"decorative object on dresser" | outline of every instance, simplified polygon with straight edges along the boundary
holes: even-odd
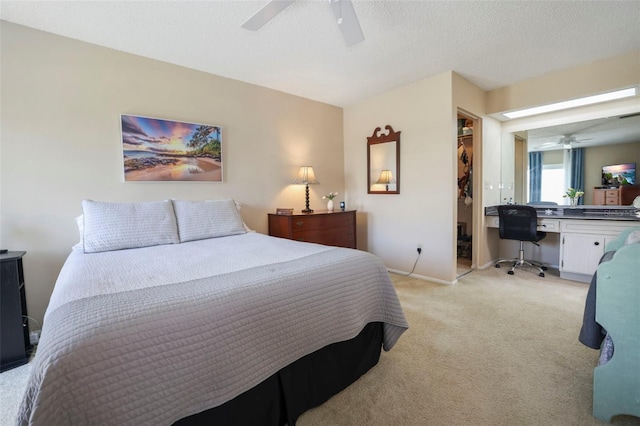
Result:
[[[268,221],[269,229],[268,231],[270,236],[285,238],[300,241],[316,243],[334,246],[350,248],[356,248],[356,210],[349,210],[347,211],[323,212],[318,212],[311,214],[294,214],[285,216],[274,214],[269,214]]]
[[[294,184],[301,184],[305,185],[305,209],[301,211],[304,213],[311,213],[314,211],[310,209],[309,198],[309,184],[318,184],[319,182],[315,176],[314,171],[312,166],[301,166],[298,175],[294,181]]]
[[[371,136],[367,138],[367,185],[369,194],[400,194],[400,131],[395,132],[390,125],[386,125],[387,134],[382,133],[380,127],[376,128]]]
[[[24,279],[22,259],[26,252],[22,251],[8,251],[0,256],[0,283],[1,287],[0,296],[0,317],[1,321],[0,340],[0,371],[4,371],[24,364],[28,362],[27,352],[30,347]]]
[[[334,205],[333,200],[338,194],[337,192],[333,193],[334,192],[330,192],[329,194],[322,197],[324,199],[328,199],[327,205],[327,209],[330,213],[331,212],[334,210]]]

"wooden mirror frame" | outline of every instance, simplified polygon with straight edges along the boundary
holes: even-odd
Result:
[[[389,124],[384,127],[389,132],[385,134],[381,132],[381,128],[377,127],[371,136],[367,138],[367,182],[368,194],[400,194],[400,131],[396,132],[393,129]],[[395,173],[393,177],[395,185],[395,190],[372,190],[371,167],[371,147],[378,144],[390,143],[395,142],[396,143],[395,152]]]

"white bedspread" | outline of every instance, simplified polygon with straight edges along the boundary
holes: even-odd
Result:
[[[134,249],[85,254],[80,245],[72,251],[61,271],[45,315],[45,321],[48,314],[62,304],[76,299],[93,296],[193,280],[210,276],[223,274],[273,263],[285,262],[329,250],[332,247],[316,244],[300,244],[291,240],[271,238],[255,232],[249,232],[245,234],[195,241],[187,243],[163,245]]]
[[[389,350],[408,326],[385,267],[379,259],[365,252],[296,242],[250,233],[242,235],[170,245],[92,254],[74,250],[63,267],[47,310],[42,334],[19,419],[20,424],[64,425],[69,424],[157,425],[170,424],[179,419],[222,404],[256,385],[290,363],[329,344],[354,338],[369,322],[384,322],[383,348]]]

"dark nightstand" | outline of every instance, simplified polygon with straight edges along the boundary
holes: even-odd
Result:
[[[356,249],[356,210],[346,211],[339,210],[334,212],[318,211],[311,213],[296,213],[288,215],[269,214],[269,235],[301,241]]]
[[[27,313],[22,258],[26,252],[22,251],[10,251],[0,255],[0,365],[0,371],[4,371],[24,364],[28,362],[27,350],[30,349],[28,323],[26,317]]]

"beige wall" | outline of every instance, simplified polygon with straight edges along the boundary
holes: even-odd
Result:
[[[640,50],[627,54],[580,66],[558,71],[509,86],[487,92],[487,113],[491,114],[501,112],[547,104],[633,86],[638,84],[640,79]]]
[[[542,165],[555,164],[563,164],[564,158],[564,150],[561,149],[559,150],[543,151],[542,156]]]
[[[346,190],[349,195],[347,203],[361,212],[359,216],[359,242],[362,247],[382,258],[388,268],[409,273],[415,261],[417,244],[423,244],[423,250],[413,274],[444,283],[453,283],[456,277],[457,167],[457,132],[456,121],[458,108],[483,119],[484,92],[455,73],[447,72],[374,96],[344,109],[345,164]],[[401,133],[401,190],[399,195],[368,195],[366,185],[366,139],[376,127],[383,127],[388,124]],[[499,126],[495,120],[487,119],[490,124],[484,125],[478,137],[481,142],[488,132],[490,139],[500,138]],[[474,143],[474,176],[481,176],[482,162],[482,146]],[[474,198],[473,209],[483,223],[481,190]],[[489,161],[500,161],[494,155]],[[483,232],[474,230],[474,236]],[[482,188],[478,182],[476,188]]]
[[[321,183],[311,187],[311,207],[323,209],[322,194],[332,191],[344,195],[343,124],[342,109],[275,91],[37,31],[1,21],[1,46],[2,51],[0,244],[4,248],[28,251],[24,261],[29,314],[41,320],[58,273],[78,235],[73,218],[81,213],[81,200],[87,198],[113,202],[170,199],[216,199],[232,197],[244,204],[242,214],[249,226],[260,232],[267,232],[267,213],[278,207],[292,207],[299,211],[304,207],[304,187],[290,184],[301,164],[312,164]],[[123,183],[119,114],[130,114],[217,125],[223,127],[224,183]]]
[[[451,100],[452,73],[448,72],[396,89],[388,91],[346,108],[344,112],[345,166],[345,185],[348,195],[347,206],[360,210],[358,236],[361,247],[381,257],[388,268],[401,271],[410,271],[415,260],[417,243],[424,244],[421,258],[416,267],[416,273],[449,282],[454,259],[452,238],[455,219],[455,120]],[[371,135],[376,127],[388,125],[401,132],[400,195],[367,194],[366,138]]]

